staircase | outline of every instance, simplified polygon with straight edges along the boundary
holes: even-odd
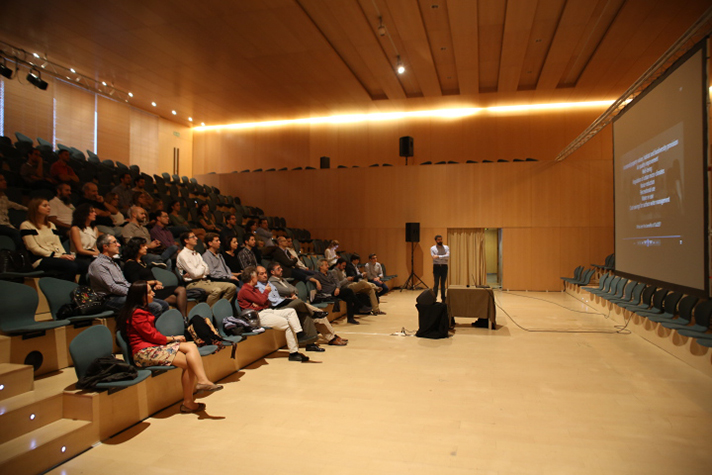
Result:
[[[66,396],[60,388],[74,383],[77,379],[72,370],[64,371],[50,377],[34,381],[33,367],[25,365],[0,363],[0,455],[0,473],[15,474],[34,474],[41,473],[65,461],[91,447],[93,441],[97,440],[96,430],[91,420],[91,412],[74,411],[73,418],[67,417],[68,410],[64,407]]]

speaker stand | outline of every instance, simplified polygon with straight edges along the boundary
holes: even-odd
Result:
[[[406,155],[405,158],[405,164],[407,167],[408,163],[408,160],[409,156]]]
[[[422,284],[426,289],[429,288],[414,272],[414,249],[415,243],[411,241],[411,272],[404,284],[401,286],[400,291],[404,290],[419,290],[421,289],[420,285]]]

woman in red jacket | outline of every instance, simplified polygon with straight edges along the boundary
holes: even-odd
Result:
[[[215,384],[208,379],[205,372],[202,360],[197,347],[193,342],[187,342],[184,335],[166,336],[157,331],[154,324],[155,316],[147,310],[147,305],[153,301],[153,292],[146,281],[136,281],[131,286],[128,292],[125,304],[117,318],[117,328],[126,339],[131,349],[135,364],[140,367],[153,366],[176,366],[183,369],[182,378],[184,401],[180,408],[181,413],[191,413],[205,410],[205,404],[196,402],[194,396],[194,389],[206,391],[219,391],[223,386]]]

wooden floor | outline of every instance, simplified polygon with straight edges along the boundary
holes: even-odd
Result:
[[[347,347],[330,347],[310,364],[289,362],[283,350],[224,380],[225,389],[201,400],[207,404],[206,415],[181,415],[176,404],[53,470],[58,474],[194,473],[297,474],[621,474],[709,474],[712,461],[712,379],[634,334],[617,334],[614,322],[599,314],[575,313],[591,311],[564,293],[496,292],[497,303],[523,328],[558,332],[526,332],[498,309],[498,331],[469,327],[469,320],[460,319],[454,337],[439,341],[392,335],[405,328],[410,334],[418,328],[414,303],[417,292],[393,292],[384,299],[385,316],[362,318],[360,327],[339,322],[337,332],[351,341]]]

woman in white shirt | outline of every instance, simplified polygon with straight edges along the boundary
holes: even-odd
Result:
[[[70,249],[75,255],[77,259],[90,261],[99,254],[96,245],[97,238],[101,234],[95,225],[96,213],[95,209],[89,203],[84,203],[76,208],[73,214],[72,226],[70,230]]]
[[[28,220],[23,222],[20,227],[21,236],[33,262],[33,267],[39,270],[58,273],[62,279],[73,281],[77,274],[85,275],[88,269],[88,262],[77,262],[74,256],[66,252],[61,242],[55,225],[48,220],[51,209],[48,201],[43,198],[33,198],[28,205]]]
[[[337,261],[339,256],[336,251],[339,246],[339,241],[335,240],[331,240],[329,247],[325,251],[325,257],[328,262],[330,269]]]

